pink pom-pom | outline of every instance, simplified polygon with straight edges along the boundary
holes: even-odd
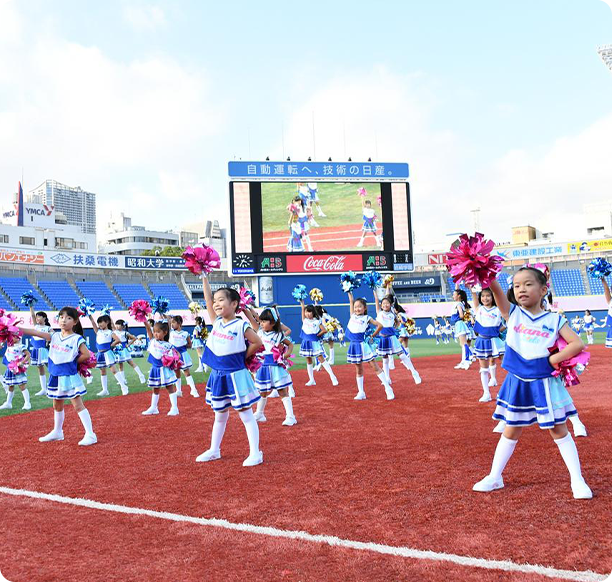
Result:
[[[12,373],[16,375],[25,373],[27,369],[27,365],[25,362],[25,356],[22,355],[12,361],[8,363],[8,368]]]
[[[378,195],[377,200],[378,205],[381,206],[382,206],[382,196],[380,195]]]
[[[466,234],[462,234],[459,239],[459,243],[451,248],[446,257],[446,266],[456,284],[463,280],[468,287],[479,285],[484,288],[488,287],[502,269],[503,257],[491,254],[495,245],[493,241],[484,239],[484,234],[476,233],[470,237]]]
[[[0,316],[0,344],[5,343],[9,346],[11,346],[20,341],[21,331],[17,326],[17,324],[22,322],[22,320],[16,318],[13,314],[3,312]]]
[[[150,304],[145,300],[136,300],[129,306],[128,311],[130,315],[140,322],[145,322],[149,317],[152,311]]]
[[[367,192],[365,188],[363,187],[359,187],[361,188],[358,188],[357,192],[359,196],[363,197],[367,196]]]
[[[174,371],[181,369],[182,361],[180,353],[175,349],[169,349],[162,355],[161,360],[163,366],[169,368]]]
[[[202,246],[193,247],[187,246],[181,257],[185,260],[185,265],[188,270],[194,274],[199,275],[203,273],[207,274],[216,269],[220,268],[221,264],[220,256],[216,250],[209,246],[204,245]]]
[[[579,365],[585,367],[588,363],[591,355],[587,350],[583,350],[572,357],[557,364],[558,368],[552,373],[552,377],[560,377],[566,387],[574,386],[580,383],[576,367]],[[563,350],[568,344],[562,337],[559,337],[549,351],[553,354]]]
[[[255,297],[254,293],[245,287],[241,287],[239,291],[240,299],[239,305],[238,307],[238,311],[243,311],[247,309],[247,308],[254,303]]]
[[[84,362],[79,363],[77,366],[77,371],[81,376],[86,378],[91,376],[90,370],[96,367],[97,361],[96,355],[94,352],[90,352],[90,356],[88,360]]]
[[[248,370],[252,373],[256,373],[262,365],[262,360],[259,355],[259,354],[265,350],[263,344],[257,351],[256,353],[246,358],[245,363]]]
[[[279,346],[274,346],[272,349],[272,353],[275,363],[286,370],[296,362],[293,362],[294,355],[292,354],[288,356],[286,355],[287,349],[288,349],[286,345],[281,343]]]

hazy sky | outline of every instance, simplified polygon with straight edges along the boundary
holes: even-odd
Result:
[[[234,159],[326,158],[410,162],[416,244],[437,241],[446,233],[472,229],[470,209],[481,206],[481,229],[496,240],[508,240],[510,226],[527,223],[569,237],[583,234],[579,213],[584,202],[612,199],[610,144],[612,133],[612,76],[596,54],[597,45],[612,43],[612,10],[601,0],[517,0],[513,2],[469,1],[305,2],[120,1],[86,2],[79,0],[0,0],[0,193],[7,198],[15,189],[23,168],[26,191],[48,178],[96,192],[100,225],[112,209],[130,215],[136,224],[168,229],[200,218],[227,220],[227,161]]]

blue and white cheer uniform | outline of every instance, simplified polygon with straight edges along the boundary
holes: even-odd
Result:
[[[465,321],[460,317],[459,312],[459,308],[460,306],[463,310],[464,315],[467,311],[464,305],[460,302],[455,302],[455,311],[452,315],[450,319],[450,323],[454,326],[454,336],[457,338],[462,335],[466,335],[469,339],[470,333],[469,328]]]
[[[201,361],[212,369],[206,385],[206,401],[215,412],[222,412],[231,407],[239,411],[249,408],[261,398],[256,388],[251,373],[247,370],[245,361],[247,348],[245,334],[246,330],[250,328],[250,323],[238,318],[226,323],[220,317],[215,320]]]
[[[173,346],[168,342],[155,339],[149,339],[148,349],[149,353],[148,361],[152,366],[149,373],[148,386],[154,388],[166,387],[176,383],[177,379],[176,374],[173,370],[163,365],[162,360],[162,356],[167,352],[173,349]]]
[[[128,361],[132,358],[128,347],[128,332],[123,330],[124,331],[116,331],[114,332],[117,337],[121,343],[117,345],[114,349],[115,358],[117,363],[123,363]]]
[[[583,318],[584,326],[584,330],[587,332],[592,332],[594,329],[594,323],[595,319],[594,316],[590,315],[584,315]]]
[[[371,232],[376,234],[377,230],[375,209],[364,207],[363,210],[363,225],[362,230],[366,232]]]
[[[477,335],[473,350],[478,359],[487,359],[499,355],[497,346],[494,343],[494,339],[498,338],[500,329],[502,324],[502,317],[499,309],[495,306],[488,308],[481,304],[476,311],[474,331]]]
[[[113,340],[113,331],[109,329],[104,329],[106,330],[99,329],[96,335],[97,361],[96,368],[106,368],[116,364],[116,357],[111,347]]]
[[[303,318],[302,328],[300,336],[302,340],[299,355],[305,357],[316,357],[320,355],[326,355],[321,344],[321,338],[319,335],[320,332],[321,320],[314,318],[311,319]]]
[[[255,378],[255,385],[261,394],[266,396],[275,389],[289,389],[292,385],[292,380],[290,375],[286,369],[276,363],[272,353],[272,349],[279,346],[285,338],[283,332],[266,331],[259,329],[258,334],[264,344],[263,361],[262,366],[257,370]]]
[[[31,365],[43,365],[48,363],[48,355],[47,340],[37,337],[32,337],[31,342]],[[54,332],[50,326],[36,324],[33,328],[39,331],[50,334]]]
[[[190,355],[187,350],[187,348],[189,333],[183,330],[177,331],[172,329],[170,332],[170,342],[180,354],[182,363],[181,368],[182,370],[190,368],[192,365],[192,360]]]
[[[350,341],[347,353],[347,362],[355,364],[372,361],[375,356],[374,352],[370,346],[365,342],[365,332],[369,325],[372,318],[368,314],[360,315],[352,314],[346,329],[346,338]]]
[[[192,347],[195,349],[199,349],[204,348],[205,342],[200,338],[200,334],[202,330],[202,326],[196,325],[194,328],[192,335]]]
[[[80,346],[86,342],[82,336],[74,333],[63,338],[61,332],[54,332],[51,337],[49,349],[48,367],[49,377],[47,388],[47,397],[53,399],[72,399],[87,393],[81,377],[78,373],[77,361],[80,355]]]
[[[25,345],[20,342],[11,346],[7,346],[3,359],[3,363],[7,366],[3,379],[5,385],[12,386],[17,386],[28,383],[26,373],[21,373],[15,374],[8,368],[8,364],[24,355],[26,349]]]
[[[612,301],[610,301],[606,319],[607,333],[606,340],[605,344],[606,348],[612,348]]]
[[[511,426],[527,426],[538,423],[540,428],[548,429],[565,422],[568,417],[577,415],[572,399],[560,378],[552,376],[554,369],[549,362],[550,350],[559,336],[559,331],[567,322],[566,318],[558,313],[544,312],[535,317],[520,307],[512,305],[507,324],[506,352],[501,366],[508,372],[497,396],[497,405],[492,418],[504,421]]]
[[[380,338],[376,352],[377,356],[387,356],[401,353],[403,349],[397,337],[395,328],[396,316],[392,311],[387,312],[382,310],[381,309],[377,315],[376,319],[383,327],[377,337]]]

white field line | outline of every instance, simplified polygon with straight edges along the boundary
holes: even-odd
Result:
[[[580,571],[562,570],[544,566],[516,563],[506,560],[491,560],[410,548],[385,545],[376,543],[347,540],[333,536],[313,534],[301,531],[284,530],[279,528],[240,523],[234,523],[223,519],[203,518],[126,506],[19,489],[0,487],[0,493],[20,497],[25,497],[116,513],[144,516],[176,522],[183,522],[272,537],[290,539],[382,554],[420,560],[447,562],[467,567],[535,574],[546,577],[577,581],[598,582],[605,580],[606,576],[589,571]]]

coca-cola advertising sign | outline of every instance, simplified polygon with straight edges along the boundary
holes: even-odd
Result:
[[[350,270],[354,270],[358,271],[362,270],[362,255],[336,254],[338,255],[287,255],[286,259],[287,263],[287,271],[293,273],[297,272],[312,273],[337,272],[342,272]]]

